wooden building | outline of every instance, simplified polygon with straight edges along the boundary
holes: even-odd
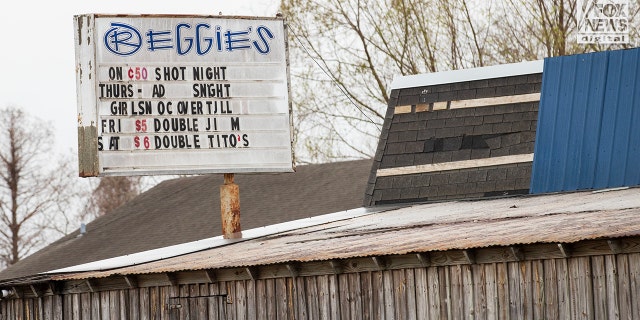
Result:
[[[609,189],[586,188],[569,192],[530,193],[532,167],[535,163],[537,114],[545,98],[540,89],[545,84],[542,61],[400,78],[393,82],[386,120],[364,193],[364,207],[244,230],[240,239],[209,238],[0,279],[4,297],[0,302],[0,319],[526,319],[640,319],[640,188],[633,184]],[[635,101],[632,110],[640,109],[640,101]]]

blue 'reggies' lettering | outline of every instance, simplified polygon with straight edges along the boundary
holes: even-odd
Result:
[[[206,23],[198,23],[193,26],[187,23],[178,23],[173,30],[157,30],[151,29],[144,33],[144,39],[139,31],[133,26],[124,23],[112,22],[109,29],[104,34],[104,44],[108,51],[120,56],[129,56],[135,54],[146,43],[148,51],[153,52],[163,50],[175,50],[178,55],[186,55],[191,53],[199,55],[204,55],[216,52],[234,52],[240,50],[253,50],[264,55],[271,53],[271,43],[275,37],[272,31],[266,26],[250,27],[244,30],[224,30],[219,24],[214,27]]]

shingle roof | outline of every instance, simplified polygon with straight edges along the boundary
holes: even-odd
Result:
[[[216,174],[173,179],[165,181],[111,213],[95,220],[87,225],[87,234],[78,237],[78,231],[62,238],[0,273],[0,280],[34,275],[38,273],[117,256],[213,237],[221,234],[219,188],[224,182],[222,175]],[[357,160],[333,163],[298,166],[296,173],[258,174],[236,174],[234,182],[240,187],[241,229],[249,229],[277,223],[360,207],[363,201],[364,192],[372,164],[372,160]]]

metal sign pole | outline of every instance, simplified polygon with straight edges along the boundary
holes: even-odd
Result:
[[[223,237],[228,239],[233,238],[241,238],[240,211],[239,188],[237,184],[234,183],[234,173],[224,173],[224,185],[220,186],[221,213]]]

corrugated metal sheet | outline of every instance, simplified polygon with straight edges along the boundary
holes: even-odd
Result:
[[[640,185],[640,110],[640,49],[610,51],[544,59],[543,79],[530,192],[536,193],[631,186]]]
[[[264,265],[295,261],[299,262],[318,261],[380,255],[386,255],[537,243],[571,243],[587,239],[610,238],[640,235],[640,187],[606,192],[580,192],[471,201],[448,202],[417,205],[342,219],[338,218],[334,221],[248,240],[168,259],[106,271],[87,272],[53,276],[55,280],[95,278],[121,274],[142,274]]]

